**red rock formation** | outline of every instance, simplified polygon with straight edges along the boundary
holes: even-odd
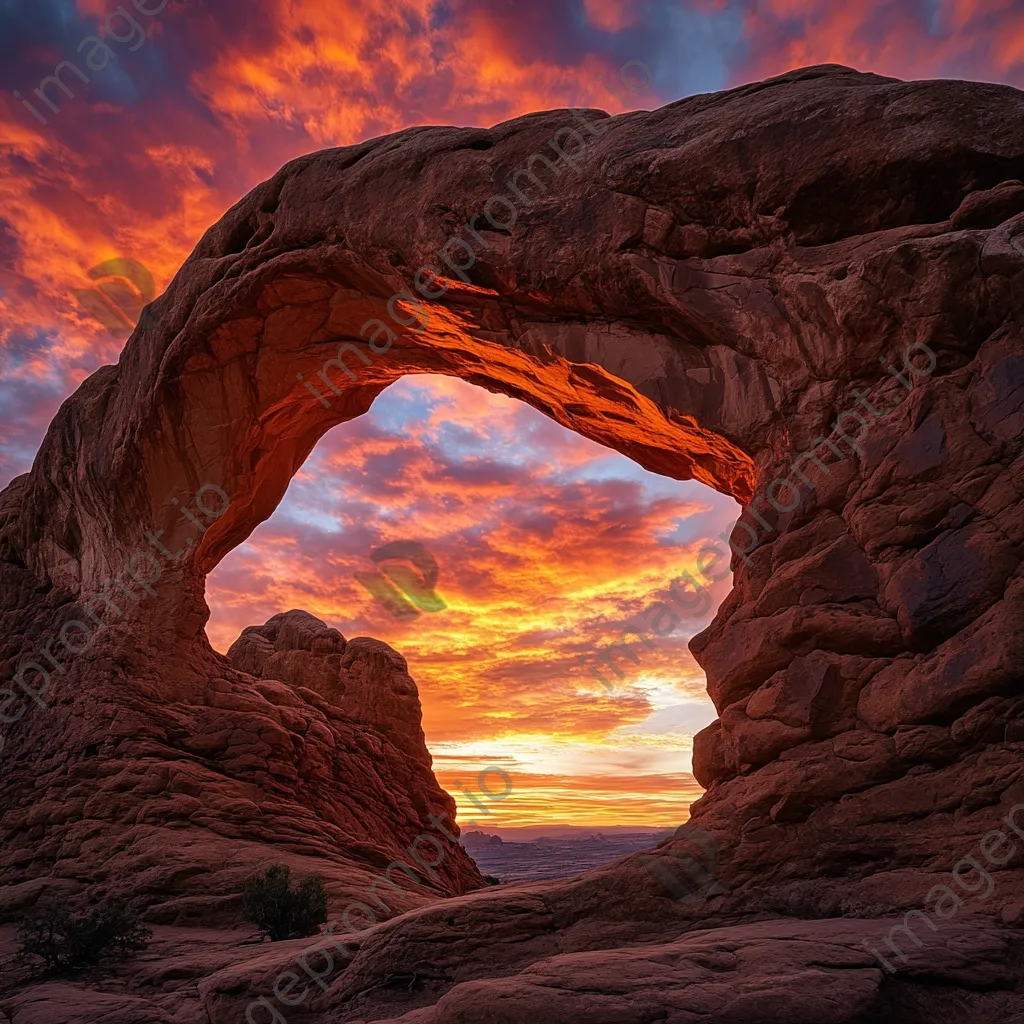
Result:
[[[516,397],[662,474],[704,480],[748,504],[736,534],[735,589],[693,647],[722,718],[697,738],[694,773],[709,788],[692,813],[719,840],[721,893],[696,903],[672,902],[636,856],[574,882],[497,888],[422,908],[379,927],[313,1010],[326,1020],[400,1018],[407,1024],[522,1020],[779,1022],[955,1021],[1005,1019],[1024,1011],[1019,954],[1024,849],[991,870],[991,899],[968,896],[892,977],[860,942],[882,944],[888,914],[929,907],[927,894],[1024,799],[1024,575],[1021,571],[1024,397],[1024,95],[1008,87],[952,82],[908,83],[825,66],[627,116],[550,111],[484,129],[422,128],[298,159],[251,193],[210,230],[131,339],[118,365],[98,371],[59,411],[31,472],[0,494],[4,665],[12,671],[137,552],[153,550],[147,530],[180,557],[133,567],[154,589],[108,614],[91,650],[55,679],[44,706],[6,728],[5,875],[20,900],[41,874],[100,882],[154,893],[228,892],[208,853],[164,841],[172,825],[197,826],[219,860],[245,842],[325,859],[334,840],[362,863],[391,855],[418,793],[435,802],[411,708],[385,751],[364,671],[378,655],[302,625],[247,634],[234,649],[239,664],[282,680],[254,679],[232,669],[204,643],[203,575],[270,513],[316,440],[406,372],[446,372]],[[290,951],[249,966],[239,963],[201,982],[202,1011],[216,1024],[244,1020],[244,999],[269,992]],[[579,131],[574,164],[531,189],[504,228],[479,217],[512,176],[571,127]],[[336,825],[302,809],[299,793],[323,793],[341,770],[337,743],[359,745]],[[399,765],[408,806],[376,808],[369,777]],[[388,817],[382,831],[341,835],[357,806]],[[448,245],[452,278],[440,281],[439,249],[470,222],[481,240]],[[210,509],[197,528],[181,517],[199,491]],[[418,278],[437,299],[391,298]],[[474,882],[467,865],[446,879],[451,892]],[[289,808],[283,820],[256,812],[268,802]],[[304,388],[327,363],[319,400]],[[351,380],[332,360],[345,342]],[[401,708],[405,679],[384,686]]]
[[[8,755],[4,792],[4,886],[0,898],[8,913],[50,889],[146,897],[151,921],[239,922],[238,898],[243,880],[258,867],[286,861],[301,873],[322,872],[336,898],[356,901],[393,860],[403,860],[424,883],[416,886],[408,873],[392,872],[408,892],[388,895],[392,911],[422,904],[432,895],[464,892],[484,884],[471,859],[431,824],[430,814],[455,818],[454,800],[436,784],[421,728],[419,696],[402,657],[380,641],[360,637],[349,641],[306,612],[290,611],[244,631],[225,660],[207,647],[187,652],[157,651],[123,629],[97,633],[95,648],[67,667],[68,682],[53,685],[48,702],[18,723],[27,734],[19,761]],[[433,881],[405,849],[423,832],[437,837],[446,851]],[[191,685],[196,687],[188,697],[175,696]]]

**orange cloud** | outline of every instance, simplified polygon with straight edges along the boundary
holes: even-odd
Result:
[[[606,32],[618,32],[635,23],[640,15],[635,4],[630,4],[628,0],[584,0],[584,10],[590,23]]]

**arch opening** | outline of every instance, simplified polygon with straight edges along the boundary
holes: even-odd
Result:
[[[213,617],[206,628],[216,648],[226,652],[243,629],[294,607],[309,611],[347,638],[369,636],[387,643],[404,657],[421,696],[425,737],[440,784],[457,799],[460,824],[514,838],[521,827],[632,826],[649,836],[678,825],[701,790],[688,770],[693,735],[716,717],[703,673],[687,651],[688,638],[708,625],[731,582],[727,546],[719,536],[740,511],[734,501],[693,480],[681,484],[647,471],[611,449],[586,440],[520,401],[497,396],[452,377],[416,374],[388,387],[364,416],[327,432],[302,466],[276,513],[222,561],[206,582]],[[374,557],[402,545],[423,549],[434,564],[433,604],[392,569],[403,560]],[[516,798],[480,811],[471,779],[491,763],[511,772]],[[705,563],[707,578],[698,570],[698,550],[716,549],[720,564]]]
[[[202,579],[278,505],[290,481],[326,430],[365,413],[384,388],[408,374],[441,373],[523,401],[584,437],[622,453],[649,471],[678,480],[695,479],[743,502],[752,492],[755,471],[752,459],[720,429],[709,428],[722,409],[735,414],[738,389],[767,386],[732,373],[722,349],[702,350],[620,319],[581,317],[574,323],[553,323],[549,313],[504,310],[492,290],[452,283],[445,303],[393,302],[383,279],[362,281],[358,292],[334,270],[316,276],[269,264],[228,305],[210,289],[160,359],[138,332],[117,369],[135,385],[113,408],[102,430],[118,437],[89,486],[106,492],[118,516],[109,515],[92,496],[68,509],[68,518],[92,521],[63,523],[57,528],[91,536],[90,552],[70,551],[63,537],[33,548],[48,576],[90,594],[123,568],[127,552],[151,546],[154,533],[165,550],[189,550],[190,557],[166,566],[163,579],[174,581],[175,604],[163,601],[158,615],[145,602],[129,609],[128,616],[145,620],[159,647],[181,637],[199,638],[206,615]],[[82,493],[82,482],[62,460],[51,467],[63,502]],[[198,538],[181,511],[195,497],[213,504]],[[366,324],[389,326],[387,350],[376,354]],[[168,293],[156,302],[146,323],[173,318]],[[216,322],[204,315],[203,303],[218,304]],[[52,481],[45,472],[32,482],[43,489]]]

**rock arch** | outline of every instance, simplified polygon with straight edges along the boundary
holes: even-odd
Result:
[[[202,689],[213,657],[203,645],[202,575],[269,513],[323,431],[366,410],[379,390],[405,372],[448,372],[532,403],[562,423],[672,477],[697,478],[737,497],[747,508],[736,534],[735,589],[694,647],[722,719],[698,738],[694,771],[709,791],[693,809],[697,821],[726,840],[722,868],[732,894],[716,905],[727,916],[768,909],[824,915],[908,904],[906,894],[873,878],[914,865],[917,880],[943,869],[951,833],[966,852],[1024,793],[1022,477],[1024,274],[1024,96],[1011,88],[955,82],[906,83],[824,65],[731,91],[610,118],[598,111],[547,111],[484,129],[420,128],[295,160],[239,202],[203,239],[163,296],[151,304],[116,367],[102,368],[59,411],[31,473],[0,494],[0,528],[9,579],[19,573],[4,655],[11,666],[65,605],[95,591],[154,530],[176,545],[184,535],[179,507],[207,482],[229,494],[228,512],[211,518],[192,559],[169,567],[159,583],[171,597],[135,604],[116,634],[123,653],[137,627],[149,646],[189,665],[172,695],[187,702]],[[511,180],[531,189],[506,228],[478,217]],[[371,355],[365,323],[390,324],[395,341]],[[803,484],[792,468],[808,450],[824,453],[812,483]],[[437,254],[469,224],[481,242],[449,247],[446,269]],[[325,365],[345,344],[352,375]],[[33,585],[50,595],[44,609],[26,610]],[[553,165],[551,141],[581,143]],[[445,292],[432,300],[408,289],[422,267],[424,291]],[[1001,872],[1005,893],[1020,892],[1019,876]],[[30,760],[38,728],[17,740]],[[797,505],[776,480],[802,488]],[[304,388],[315,380],[328,405]]]

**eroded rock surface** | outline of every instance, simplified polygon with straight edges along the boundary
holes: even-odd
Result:
[[[408,372],[446,372],[529,402],[561,422],[669,476],[705,480],[746,504],[733,538],[735,590],[694,646],[721,718],[697,738],[693,772],[708,789],[692,815],[718,841],[717,888],[695,902],[668,896],[639,854],[577,880],[469,892],[477,878],[456,855],[438,892],[465,894],[418,907],[370,932],[327,993],[315,987],[302,1010],[310,1019],[438,1024],[492,1021],[842,1022],[1011,1020],[1021,1013],[1022,841],[1009,816],[1024,800],[1024,451],[1024,94],[1006,87],[956,82],[908,83],[822,66],[644,113],[541,112],[487,129],[422,128],[298,159],[253,191],[211,229],[132,337],[119,363],[90,377],[56,416],[32,472],[0,494],[3,668],[12,673],[144,550],[154,530],[170,555],[109,608],[89,650],[54,672],[45,703],[5,725],[2,842],[6,905],[32,900],[42,884],[120,888],[166,903],[229,896],[244,863],[298,856],[331,871],[335,886],[395,853],[433,809],[452,806],[432,783],[401,659],[371,641],[347,641],[295,614],[242,635],[228,664],[205,644],[204,575],[274,509],[291,477],[324,431],[365,411],[381,389]],[[272,995],[280,950],[256,970],[239,961],[201,983],[203,1024],[236,1024],[253,994]],[[568,128],[579,132],[574,164],[529,189],[505,228],[481,218],[489,200]],[[892,974],[866,949],[911,910],[931,910],[938,885],[956,894]],[[991,885],[949,873],[997,829],[1014,848],[1005,862],[981,860]],[[470,222],[480,236],[456,248],[466,281],[441,266],[437,251]],[[199,490],[211,510],[197,531],[179,512]],[[424,266],[430,298],[393,300]],[[296,381],[323,372],[320,401]],[[349,374],[329,364],[347,341]],[[28,1011],[8,1000],[0,1008],[20,1024]],[[681,833],[658,856],[688,849]]]
[[[355,900],[396,859],[418,868],[406,849],[420,833],[435,835],[445,850],[434,876],[399,872],[391,913],[427,902],[432,895],[464,892],[484,884],[472,860],[430,822],[430,814],[454,819],[454,800],[436,784],[420,724],[420,700],[403,658],[380,641],[359,638],[349,641],[306,612],[291,611],[244,631],[226,659],[201,648],[187,660],[167,658],[123,632],[98,633],[95,648],[66,668],[69,679],[27,723],[40,753],[10,762],[4,786],[4,877],[0,906],[7,912],[32,903],[45,891],[144,897],[153,922],[238,923],[241,883],[257,868],[284,861],[301,874],[320,871],[337,899]],[[162,684],[168,674],[197,684],[193,696],[175,700]]]

